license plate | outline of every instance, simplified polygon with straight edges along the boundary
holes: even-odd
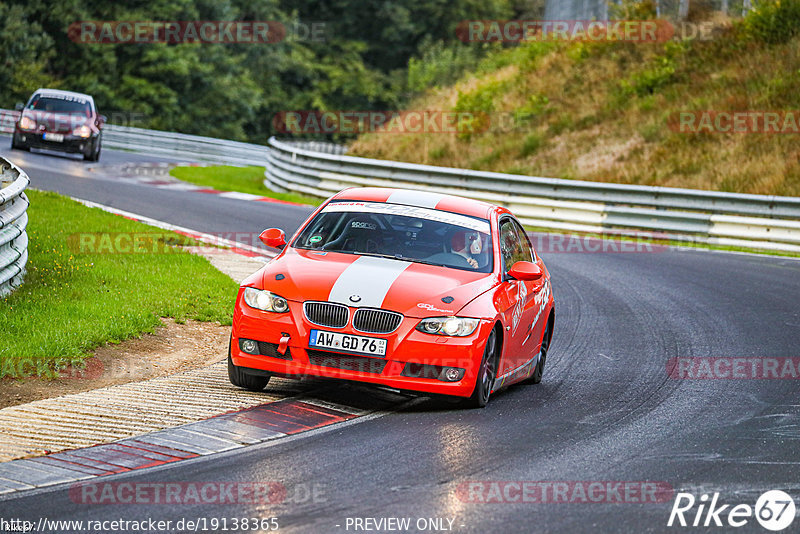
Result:
[[[56,133],[44,133],[43,135],[43,139],[47,141],[59,142],[63,142],[64,140],[64,134]]]
[[[354,335],[316,330],[311,330],[309,342],[309,347],[334,349],[338,351],[356,353],[382,357],[386,355],[387,340]]]

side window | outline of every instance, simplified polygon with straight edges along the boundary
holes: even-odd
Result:
[[[520,244],[524,257],[524,261],[535,262],[535,254],[533,248],[527,235],[524,229],[516,222],[513,223],[520,237]]]
[[[506,219],[501,223],[499,236],[500,240],[501,253],[503,261],[503,268],[504,272],[508,271],[517,261],[530,261],[530,258],[526,259],[515,224],[512,220]]]

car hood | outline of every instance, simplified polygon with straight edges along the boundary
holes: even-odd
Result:
[[[495,285],[496,281],[494,275],[382,258],[329,252],[325,253],[290,248],[283,254],[249,277],[242,284],[269,290],[292,301],[300,302],[309,300],[338,302],[353,307],[367,307],[388,309],[410,317],[425,317],[454,315],[469,302]]]

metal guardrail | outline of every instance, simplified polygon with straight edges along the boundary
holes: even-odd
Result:
[[[27,209],[29,202],[24,192],[30,181],[26,174],[20,169],[4,158],[0,158],[0,298],[6,295],[22,284],[28,257],[28,238],[26,230],[28,220]]]
[[[266,146],[185,134],[111,125],[109,124],[103,129],[102,142],[104,147],[145,153],[157,156],[175,158],[176,162],[184,161],[201,162],[229,165],[248,165],[263,166],[269,150]]]
[[[111,125],[107,125],[103,130],[103,145],[108,148],[128,150],[166,157],[172,157],[179,161],[203,162],[230,165],[248,165],[263,166],[271,149],[266,146],[199,136]],[[342,154],[346,148],[331,143],[305,142],[302,146],[307,149],[321,152]]]
[[[347,187],[368,186],[401,187],[467,196],[508,206],[526,225],[550,229],[596,233],[621,232],[648,232],[657,237],[694,240],[713,244],[800,252],[800,198],[716,192],[685,189],[616,184],[515,175],[387,161],[314,152],[301,146],[271,138],[268,143],[273,150],[267,153],[265,183],[268,188],[279,191],[293,191],[316,196],[326,197]]]

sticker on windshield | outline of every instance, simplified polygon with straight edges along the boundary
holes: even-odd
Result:
[[[410,217],[435,221],[462,227],[477,231],[486,234],[490,233],[490,226],[488,221],[453,213],[434,209],[403,205],[366,202],[334,202],[323,208],[322,213],[337,212],[352,212],[381,214]]]
[[[74,102],[82,104],[86,104],[89,102],[86,98],[75,95],[64,94],[54,93],[48,93],[44,92],[39,94],[35,96],[40,98],[44,98],[62,100],[70,102]]]
[[[315,236],[311,236],[308,241],[313,244],[322,241],[323,237],[319,235],[313,235]]]

